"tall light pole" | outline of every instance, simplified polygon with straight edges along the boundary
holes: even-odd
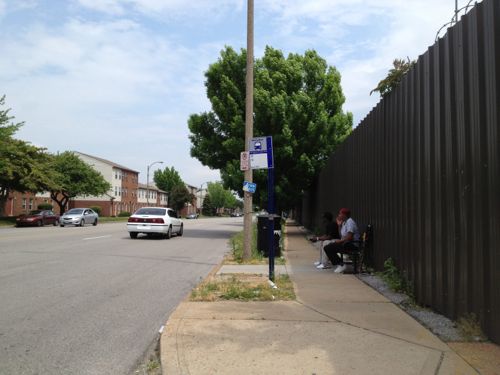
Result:
[[[208,187],[208,183],[210,183],[209,181],[207,182],[203,182],[200,186],[200,190],[199,188],[200,194],[200,215],[202,212],[202,188],[204,184],[207,184],[207,189]]]
[[[163,161],[155,161],[147,166],[147,204],[149,207],[149,193],[150,195],[149,188],[149,175],[150,167],[154,165],[155,164],[163,164]]]
[[[246,71],[246,102],[245,125],[245,151],[249,152],[249,147],[250,141],[253,136],[253,93],[254,45],[254,0],[248,0],[247,9],[247,48]],[[253,214],[252,201],[252,194],[248,192],[244,192],[244,238],[243,259],[249,259],[251,255],[252,227],[252,218]],[[245,181],[253,182],[253,175],[252,170],[250,167],[244,174]]]

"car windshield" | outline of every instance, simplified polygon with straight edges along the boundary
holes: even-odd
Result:
[[[42,213],[42,211],[38,210],[32,210],[34,211],[30,211],[29,214],[30,215],[41,215]]]
[[[83,213],[83,209],[72,209],[68,211],[65,213],[69,215],[74,215],[81,214]]]
[[[134,215],[150,215],[165,216],[166,212],[166,209],[158,208],[141,208],[134,213]]]

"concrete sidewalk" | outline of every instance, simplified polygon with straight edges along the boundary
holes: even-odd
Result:
[[[286,258],[288,264],[278,272],[288,272],[293,280],[298,301],[282,302],[183,302],[171,316],[161,337],[161,360],[164,374],[170,375],[187,374],[318,374],[474,374],[478,373],[444,343],[407,314],[353,275],[338,275],[329,270],[318,270],[311,264],[317,259],[317,251],[305,238],[303,230],[290,224],[287,228]],[[232,266],[231,272],[256,272],[251,268]]]

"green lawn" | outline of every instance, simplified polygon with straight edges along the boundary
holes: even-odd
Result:
[[[99,221],[100,223],[117,222],[126,222],[128,221],[128,217],[99,217]]]
[[[0,227],[12,226],[15,225],[16,218],[14,217],[6,217],[4,218],[0,218]]]

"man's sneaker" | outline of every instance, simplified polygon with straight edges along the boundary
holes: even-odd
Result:
[[[333,271],[336,273],[342,273],[346,270],[346,266],[344,265],[340,265]]]
[[[322,263],[318,261],[315,261],[314,264],[316,266],[320,265]]]
[[[319,264],[319,265],[315,267],[318,269],[327,269],[331,268],[331,266],[323,264]]]

